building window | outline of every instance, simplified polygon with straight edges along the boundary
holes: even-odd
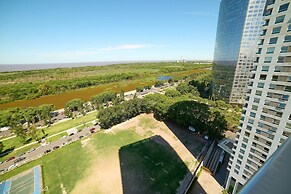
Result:
[[[270,44],[276,44],[278,39],[278,37],[273,37],[275,38],[270,38],[269,43]]]
[[[276,34],[280,33],[281,29],[281,27],[275,27],[274,29],[273,27],[272,34]]]
[[[274,90],[276,86],[275,84],[271,84],[269,85],[269,89],[270,89]]]
[[[257,87],[260,88],[264,88],[264,83],[258,83]]]
[[[262,48],[259,48],[257,52],[255,53],[257,54],[261,54]]]
[[[264,26],[268,26],[269,25],[269,21],[271,20],[267,19],[266,19],[264,24],[262,25]]]
[[[281,53],[287,53],[288,51],[288,46],[282,46],[280,52]]]
[[[269,47],[268,49],[267,47],[267,51],[266,54],[270,54],[274,53],[275,47]]]
[[[272,76],[272,81],[278,81],[279,76],[275,75]]]
[[[272,10],[274,9],[271,8],[267,10],[266,10],[264,14],[264,16],[268,16],[272,14]]]
[[[288,9],[289,3],[288,3],[281,5],[279,8],[279,9],[278,13],[286,11]]]
[[[274,71],[275,72],[281,72],[282,68],[281,66],[275,66]]]
[[[291,24],[289,24],[287,30],[287,32],[291,31]]]
[[[291,35],[288,35],[284,37],[284,42],[283,40],[284,43],[289,42],[291,42]]]
[[[254,120],[253,119],[249,119],[248,123],[251,124],[255,123],[254,122]]]
[[[258,45],[263,45],[264,41],[264,39],[260,39],[260,41]]]
[[[277,106],[277,108],[281,109],[285,109],[286,104],[284,103],[279,103]],[[291,89],[291,88],[290,87],[290,89]]]
[[[254,98],[254,102],[253,100],[254,103],[259,103],[260,101],[260,99],[258,98]]]
[[[285,57],[281,56],[279,56],[277,62],[278,63],[284,63]]]
[[[281,98],[281,100],[286,101],[288,101],[289,97],[289,95],[282,95]]]
[[[282,23],[284,21],[285,15],[281,16],[278,16],[275,21],[275,24],[280,23]]]
[[[256,114],[257,113],[251,112],[250,113],[250,117],[251,117],[255,118]]]
[[[269,66],[262,66],[262,71],[267,71],[265,72],[269,71]]]
[[[264,63],[271,63],[272,59],[272,57],[265,57],[264,59]]]
[[[267,75],[261,74],[259,78],[261,80],[266,80]]]
[[[285,87],[284,91],[291,92],[291,86],[285,86]]]
[[[267,5],[271,5],[275,3],[275,0],[269,0],[268,2],[267,0]]]

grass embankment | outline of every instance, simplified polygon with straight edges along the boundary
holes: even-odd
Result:
[[[94,111],[84,116],[75,118],[75,119],[64,121],[51,126],[47,128],[45,128],[45,132],[50,136],[57,133],[61,132],[76,126],[81,125],[87,122],[92,121],[97,118],[96,117],[96,111]],[[26,145],[17,137],[2,141],[5,149],[13,148],[14,146],[14,149],[22,146]],[[18,154],[30,150],[25,147],[19,150],[15,151],[12,152],[7,155],[0,158],[0,161],[3,161],[7,159],[12,156],[16,156]],[[48,139],[50,140],[48,141],[54,141],[62,137],[65,134],[61,134]],[[36,147],[40,145],[38,143],[34,145],[31,147]],[[38,131],[39,135],[42,136],[42,134],[40,130]],[[79,127],[83,128],[83,125]]]

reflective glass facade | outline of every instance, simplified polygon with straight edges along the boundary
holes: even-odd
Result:
[[[234,103],[242,104],[244,102],[246,89],[250,71],[254,58],[256,45],[261,31],[263,10],[265,5],[265,0],[222,0],[220,4],[219,18],[218,23],[214,56],[213,77],[214,82],[213,95],[215,99],[222,99]]]

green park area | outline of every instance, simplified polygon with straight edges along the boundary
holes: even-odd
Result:
[[[70,119],[66,121],[60,122],[50,126],[51,127],[44,127],[44,130],[48,137],[55,134],[59,133],[71,128],[78,126],[81,126],[78,128],[83,128],[87,126],[86,123],[92,121],[96,119],[96,111],[92,112],[87,114],[87,115],[75,118],[76,119]],[[5,150],[10,149],[14,149],[25,145],[27,143],[22,141],[19,137],[15,137],[2,141]],[[25,152],[34,147],[38,147],[40,143],[35,143],[35,144],[28,146],[12,152],[0,158],[0,161],[4,161],[10,157],[15,156],[21,153]],[[47,141],[53,141],[57,140],[66,134],[61,133],[61,134],[55,136],[47,139],[49,140]],[[40,129],[38,132],[39,136],[43,135]],[[30,139],[31,143],[32,142],[34,141]]]
[[[139,190],[149,193],[175,193],[180,183],[188,171],[187,164],[194,163],[194,158],[190,160],[189,156],[185,157],[185,152],[177,152],[173,147],[178,150],[184,147],[179,140],[168,132],[169,128],[165,127],[161,128],[159,124],[153,117],[145,116],[140,116],[133,119],[132,121],[111,131],[102,131],[80,141],[72,143],[41,158],[26,164],[0,176],[0,182],[27,170],[38,164],[42,165],[43,179],[43,185],[49,189],[44,193],[53,193],[57,194],[66,193],[111,193],[133,192]],[[152,128],[146,128],[149,124]],[[144,126],[141,130],[140,126]]]

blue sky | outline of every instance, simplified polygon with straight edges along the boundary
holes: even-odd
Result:
[[[102,0],[18,0],[0,0],[0,64],[50,63],[67,62],[119,61],[138,60],[177,60],[182,57],[189,60],[206,59],[212,59],[213,55],[218,14],[220,0]]]

